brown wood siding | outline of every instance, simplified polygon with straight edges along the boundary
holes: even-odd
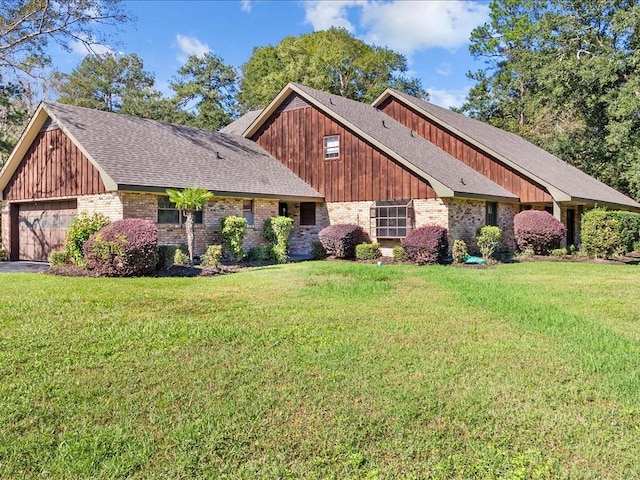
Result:
[[[436,193],[428,183],[403,167],[394,160],[314,107],[297,101],[288,101],[287,105],[296,107],[282,109],[274,114],[252,138],[256,143],[269,152],[302,179],[325,196],[326,202],[345,202],[420,198],[418,199],[436,198]],[[324,160],[323,138],[330,135],[340,135],[340,153],[337,159]]]
[[[522,203],[552,202],[552,198],[545,188],[492,156],[485,153],[477,147],[449,131],[393,98],[388,98],[377,108],[414,131],[419,135],[428,140],[499,185],[518,196]]]
[[[65,134],[60,129],[56,128],[41,131],[36,138],[10,180],[3,193],[5,200],[39,199],[105,193],[106,190],[98,171],[87,158]]]

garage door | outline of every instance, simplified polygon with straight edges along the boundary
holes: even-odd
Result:
[[[18,215],[19,247],[19,260],[47,261],[49,254],[60,247],[64,243],[65,233],[76,215],[77,201],[69,201],[28,203],[20,204]]]

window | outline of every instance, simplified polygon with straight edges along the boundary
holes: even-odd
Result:
[[[300,202],[300,225],[316,225],[316,206],[314,202]]]
[[[340,145],[339,136],[335,135],[337,136],[332,136],[324,137],[323,141],[324,157],[325,160],[339,158]]]
[[[253,210],[254,204],[253,200],[243,200],[243,216],[246,220],[248,225],[253,225],[254,223],[254,214]]]
[[[497,202],[486,202],[485,217],[485,224],[492,226],[497,226]]]
[[[289,211],[288,204],[285,202],[279,202],[278,209],[278,215],[281,216],[289,216]]]
[[[158,196],[158,224],[184,224],[186,220],[186,214],[177,208],[175,203],[171,202],[168,196]],[[203,223],[203,211],[196,211],[194,215],[194,223],[199,224]]]
[[[372,214],[375,215],[375,233],[376,238],[405,238],[411,225],[411,211],[410,202],[404,201],[378,201],[372,208]]]

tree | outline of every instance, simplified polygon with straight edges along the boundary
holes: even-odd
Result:
[[[139,102],[145,95],[149,97],[154,95],[152,88],[154,84],[153,75],[143,70],[143,61],[135,54],[118,57],[112,53],[87,55],[75,69],[69,74],[56,74],[59,81],[58,91],[59,95],[58,102],[113,112],[120,110],[129,103]]]
[[[640,44],[640,6],[636,0],[591,0],[580,2],[573,0],[494,0],[491,4],[490,21],[472,31],[470,50],[475,57],[485,59],[486,67],[469,75],[476,83],[460,111],[521,135],[621,191],[640,197],[640,119],[637,114],[640,104]]]
[[[27,117],[27,110],[22,98],[23,90],[19,84],[8,83],[2,85],[2,78],[0,75],[0,169],[1,169],[14,147],[23,129],[24,123]]]
[[[246,110],[264,108],[288,82],[295,82],[352,99],[365,102],[371,102],[388,87],[397,87],[413,95],[427,99],[427,94],[417,79],[406,78],[407,64],[405,56],[386,48],[368,45],[352,36],[349,32],[341,28],[332,28],[325,31],[320,31],[295,37],[291,36],[284,38],[278,45],[254,48],[252,56],[242,68],[243,73],[239,98],[242,108]]]
[[[186,217],[185,228],[190,261],[190,265],[193,265],[193,253],[195,241],[194,232],[194,213],[203,209],[207,203],[214,195],[206,189],[197,187],[188,187],[180,191],[175,189],[167,189],[167,193],[171,202],[175,204],[177,208],[183,211]]]
[[[209,52],[201,57],[191,55],[178,72],[179,77],[170,84],[175,93],[173,100],[177,106],[191,114],[183,116],[182,121],[189,125],[212,130],[217,130],[231,122],[237,115],[237,74],[233,67],[225,65],[222,58]]]
[[[49,60],[47,50],[50,41],[54,41],[64,49],[70,52],[73,42],[81,42],[91,51],[92,45],[108,42],[107,30],[103,26],[113,26],[131,19],[120,7],[120,0],[69,0],[61,1],[39,0],[3,0],[0,4],[0,71],[7,69],[32,75],[34,68],[45,66]]]

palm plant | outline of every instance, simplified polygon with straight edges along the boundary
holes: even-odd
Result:
[[[169,196],[169,200],[176,205],[176,207],[186,215],[185,226],[190,263],[191,267],[193,264],[193,253],[195,241],[194,232],[194,213],[203,209],[207,203],[214,195],[206,189],[198,187],[187,187],[182,190],[168,189],[166,191]]]

